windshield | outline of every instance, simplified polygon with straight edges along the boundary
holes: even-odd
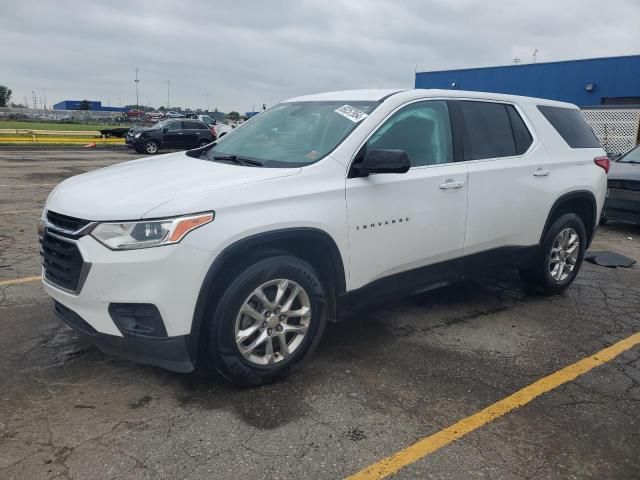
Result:
[[[256,116],[235,131],[222,137],[208,150],[204,153],[203,158],[213,160],[223,157],[239,157],[257,161],[266,167],[282,167],[303,166],[316,162],[331,151],[377,106],[379,102],[341,102],[300,102],[279,104]]]
[[[623,163],[640,163],[640,146],[638,146],[619,159],[618,162]]]
[[[161,129],[168,125],[170,123],[174,121],[172,120],[163,120],[148,128],[153,129]]]

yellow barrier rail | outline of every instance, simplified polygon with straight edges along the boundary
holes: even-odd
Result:
[[[125,144],[125,138],[86,137],[56,136],[49,135],[39,136],[34,134],[30,136],[0,136],[0,144],[84,144],[90,144],[95,142],[97,144]]]

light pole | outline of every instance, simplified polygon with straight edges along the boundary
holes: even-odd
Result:
[[[170,80],[167,80],[167,105],[166,110],[169,111],[170,109]]]
[[[209,112],[209,96],[210,96],[208,92],[206,95],[206,108],[208,114]]]
[[[136,77],[134,81],[135,81],[136,89],[136,118],[137,116],[139,121],[139,86],[138,71],[138,67],[135,68]]]

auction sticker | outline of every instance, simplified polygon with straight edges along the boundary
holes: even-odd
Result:
[[[343,106],[335,110],[335,112],[356,123],[360,122],[368,116],[367,114],[351,106],[347,105],[343,105]]]

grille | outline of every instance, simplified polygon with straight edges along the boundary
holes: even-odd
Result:
[[[41,249],[40,253],[43,259],[42,263],[45,273],[45,278],[50,282],[66,290],[74,292],[78,289],[84,262],[80,252],[75,243],[61,239],[46,232],[41,239]]]
[[[47,220],[54,228],[56,227],[70,232],[74,232],[82,228],[90,223],[90,221],[76,218],[57,213],[56,212],[48,211],[47,214]]]

